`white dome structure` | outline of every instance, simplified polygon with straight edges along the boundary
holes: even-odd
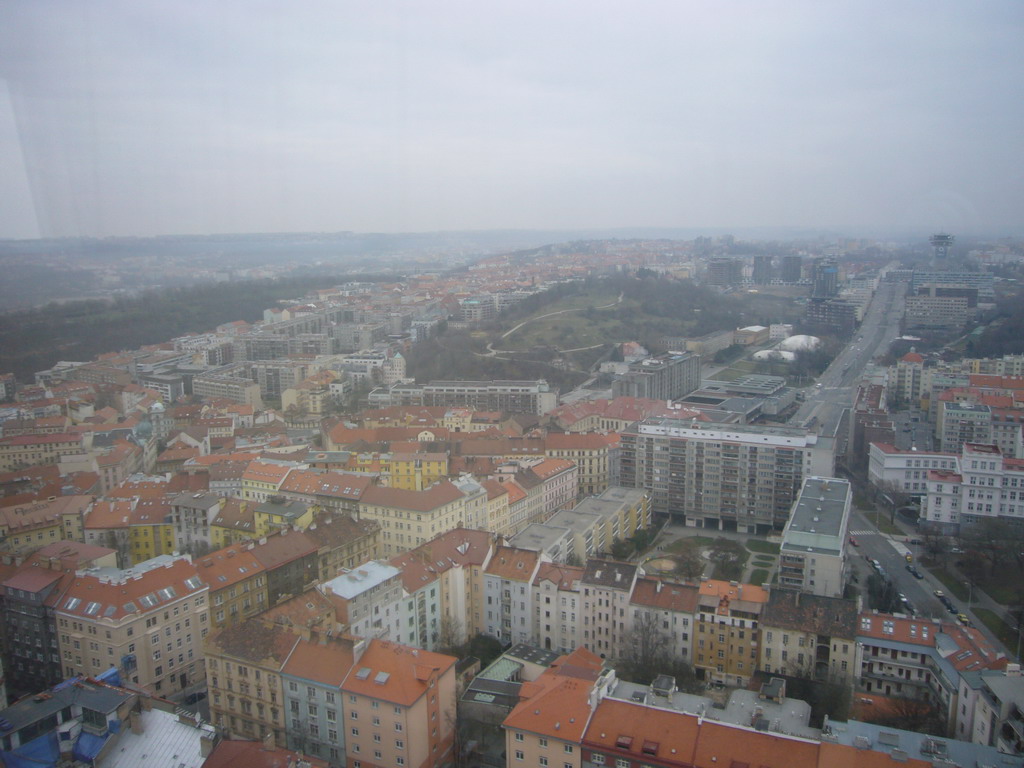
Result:
[[[795,358],[795,352],[778,349],[762,350],[755,353],[751,356],[755,360],[775,360],[789,362]]]
[[[792,352],[817,349],[821,342],[818,337],[806,335],[791,336],[784,340],[779,345],[778,349]]]

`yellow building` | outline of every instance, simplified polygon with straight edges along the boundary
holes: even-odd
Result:
[[[391,453],[390,468],[388,476],[390,486],[407,490],[420,490],[448,476],[448,456],[444,453]]]
[[[744,686],[759,665],[759,621],[768,599],[768,591],[759,586],[714,580],[700,582],[696,619],[696,647],[692,652],[693,666],[704,673],[706,679],[725,682],[731,685]]]
[[[200,578],[210,587],[211,625],[215,629],[239,623],[265,610],[268,606],[267,578],[264,567],[250,550],[241,545],[234,545],[211,552],[194,560]]]
[[[45,544],[61,540],[83,541],[83,522],[93,507],[94,497],[86,495],[56,497],[48,500],[27,503],[0,509],[0,536],[5,550],[14,551],[25,548],[35,549]]]
[[[129,520],[128,535],[130,564],[137,564],[163,554],[171,554],[176,551],[175,539],[170,500],[164,499],[140,499],[132,510]]]
[[[304,530],[312,521],[319,507],[287,499],[282,496],[270,496],[265,502],[254,507],[254,521],[256,536],[263,537],[276,530],[287,527],[296,527]]]
[[[256,534],[254,505],[241,499],[228,498],[210,525],[210,540],[212,549],[219,549],[232,544],[258,538]]]

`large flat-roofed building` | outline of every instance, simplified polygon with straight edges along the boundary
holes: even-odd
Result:
[[[822,477],[807,477],[804,482],[783,534],[780,555],[780,569],[779,580],[781,585],[826,597],[842,597],[846,570],[845,545],[848,533],[852,494],[849,482],[841,479]]]
[[[652,513],[664,516],[669,515],[691,526],[762,534],[783,529],[804,478],[814,472],[814,465],[822,463],[817,454],[827,449],[818,445],[817,436],[800,428],[709,423],[667,418],[651,418],[638,423],[622,434],[619,480],[621,486],[645,489],[650,495]]]
[[[628,372],[613,383],[612,389],[613,397],[628,397],[658,400],[672,400],[684,396],[697,389],[700,384],[701,357],[689,352],[671,352],[661,356],[649,358],[630,364]]]
[[[557,406],[558,393],[544,380],[451,381],[434,381],[421,386],[406,384],[392,388],[395,401],[386,405],[412,404],[430,406],[461,406],[483,411],[502,411],[510,413],[522,413],[543,414]],[[378,404],[384,401],[378,396]],[[398,395],[400,389],[405,394]]]

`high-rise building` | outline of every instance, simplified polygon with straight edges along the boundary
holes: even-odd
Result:
[[[825,259],[817,259],[814,264],[813,281],[813,296],[819,298],[835,297],[838,293],[839,273],[838,263],[833,259],[827,258]]]
[[[784,283],[799,283],[802,277],[802,257],[790,255],[782,257],[781,274],[781,278]]]
[[[628,372],[613,383],[612,392],[614,397],[627,397],[666,401],[683,397],[697,389],[700,385],[701,356],[688,352],[671,352],[664,355],[639,361],[630,365]]]
[[[650,492],[652,512],[700,527],[763,534],[784,529],[804,477],[808,476],[820,450],[815,434],[793,427],[707,423],[673,418],[650,418],[622,433],[619,482],[622,486],[642,488]]]
[[[708,265],[708,272],[707,281],[709,285],[720,286],[725,286],[738,285],[742,279],[742,263],[739,259],[733,258],[717,258],[710,261]]]
[[[759,255],[754,257],[752,278],[754,283],[758,285],[766,285],[771,281],[772,273],[772,256]]]

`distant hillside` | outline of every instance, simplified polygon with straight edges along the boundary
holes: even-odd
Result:
[[[663,351],[662,336],[694,336],[725,328],[733,328],[753,323],[788,322],[799,316],[799,308],[789,300],[758,294],[742,294],[742,298],[722,295],[688,281],[670,279],[641,271],[642,277],[613,277],[561,285],[524,301],[473,332],[451,329],[426,345],[417,346],[408,359],[409,372],[420,382],[445,378],[545,378],[565,390],[583,381],[591,367],[602,359],[608,359],[616,342],[639,341],[653,352]]]
[[[50,367],[59,360],[87,361],[99,354],[163,342],[186,333],[212,331],[217,325],[236,320],[255,321],[261,319],[263,310],[279,300],[297,298],[313,288],[349,280],[375,280],[374,276],[320,276],[287,279],[201,285],[156,292],[148,292],[136,297],[104,301],[95,300],[50,304],[37,309],[0,315],[0,372],[13,372],[19,381],[32,382],[34,372]]]

